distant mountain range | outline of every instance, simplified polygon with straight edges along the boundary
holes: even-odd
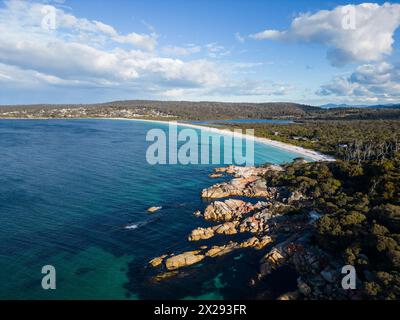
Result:
[[[346,108],[359,108],[378,109],[400,109],[400,104],[389,104],[369,105],[357,105],[339,104],[327,104],[319,106],[324,109]]]

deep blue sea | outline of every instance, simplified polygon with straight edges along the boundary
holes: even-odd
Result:
[[[230,256],[207,262],[186,271],[177,278],[157,285],[149,280],[153,272],[146,267],[149,259],[167,252],[179,252],[196,247],[185,240],[192,229],[206,224],[191,213],[207,205],[200,198],[200,191],[216,182],[208,178],[214,166],[204,165],[148,165],[145,156],[150,143],[145,140],[146,132],[153,128],[167,129],[167,125],[144,122],[109,120],[0,120],[0,299],[198,299],[250,298],[253,293],[251,289],[246,289],[248,279],[256,270],[257,260],[237,252]],[[290,161],[298,155],[256,143],[256,163],[261,164],[265,162],[281,163]],[[43,265],[53,265],[57,272],[57,290],[44,291],[41,286],[41,270]],[[162,210],[150,216],[146,210],[151,206],[163,206]],[[126,230],[124,226],[136,224],[136,229]],[[272,278],[270,285],[275,286]]]

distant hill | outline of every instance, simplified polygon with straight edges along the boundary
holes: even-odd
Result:
[[[0,106],[0,110],[4,112],[24,111],[29,114],[35,114],[39,112],[45,117],[46,110],[51,110],[57,113],[57,110],[68,109],[74,110],[81,108],[85,109],[87,114],[93,116],[100,114],[105,114],[111,110],[132,110],[139,114],[160,114],[172,116],[183,119],[197,120],[210,119],[259,119],[304,117],[317,112],[321,108],[293,103],[278,102],[280,103],[228,103],[216,102],[162,101],[140,100],[129,100],[127,101],[116,101],[98,104],[60,105],[32,105],[10,106]]]
[[[345,108],[359,108],[378,109],[395,109],[400,108],[400,104],[390,104],[370,105],[357,105],[339,104],[327,104],[319,106],[324,109],[328,109]]]
[[[367,120],[376,119],[400,119],[400,109],[399,105],[368,107],[350,107],[346,105],[328,105],[321,107],[285,102],[261,103],[229,103],[205,101],[201,102],[178,101],[128,100],[94,104],[55,104],[8,106],[0,106],[0,118],[114,118],[118,117],[125,118],[177,119],[182,120],[211,120],[234,119],[275,119],[308,120],[363,119]]]
[[[384,105],[380,105],[368,106],[368,108],[383,109],[381,108],[386,109],[400,109],[400,104],[386,104]]]
[[[172,101],[121,101],[104,104],[109,105],[128,107],[138,106],[157,110],[157,111],[185,118],[191,119],[195,118],[200,120],[205,118],[210,119],[268,119],[272,117],[277,117],[281,118],[290,117],[303,117],[318,111],[317,107],[293,103],[279,102],[281,103],[232,103],[212,102],[208,101],[198,102]]]

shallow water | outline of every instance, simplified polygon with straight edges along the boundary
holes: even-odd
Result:
[[[195,210],[204,208],[206,204],[199,197],[200,190],[215,182],[207,177],[214,166],[204,165],[190,165],[150,166],[145,159],[146,150],[150,143],[145,141],[146,132],[152,128],[168,128],[165,124],[130,121],[104,120],[0,120],[0,299],[135,299],[156,298],[183,299],[210,298],[215,299],[252,297],[252,289],[245,287],[249,277],[254,274],[256,257],[247,252],[236,252],[232,255],[201,264],[183,273],[179,278],[160,284],[150,283],[149,278],[151,272],[146,266],[148,260],[166,252],[177,252],[193,247],[185,240],[192,229],[205,223],[191,215]],[[267,162],[280,163],[290,161],[298,155],[256,143],[256,164]],[[41,288],[41,268],[45,265],[54,265],[57,271],[57,290],[46,291]],[[163,206],[162,210],[150,216],[145,210],[151,206]],[[128,230],[127,225],[138,226]]]

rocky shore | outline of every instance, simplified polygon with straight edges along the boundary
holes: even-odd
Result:
[[[313,211],[290,214],[296,205],[308,199],[302,193],[289,191],[283,186],[268,186],[266,174],[278,174],[284,170],[281,166],[273,165],[267,165],[262,167],[244,167],[232,166],[216,169],[213,175],[219,175],[233,176],[231,180],[213,185],[201,192],[201,197],[210,202],[203,212],[197,211],[195,215],[215,224],[212,226],[195,228],[188,236],[188,241],[199,244],[198,249],[180,253],[163,255],[150,260],[149,265],[157,270],[158,274],[152,279],[157,282],[175,277],[184,269],[210,259],[217,259],[234,251],[246,249],[259,250],[263,253],[258,269],[254,270],[254,277],[249,281],[249,286],[258,286],[269,275],[283,267],[291,267],[297,274],[297,290],[286,293],[276,298],[281,300],[304,299],[357,299],[357,292],[343,290],[341,284],[341,269],[343,264],[321,250],[313,244],[312,237],[316,222],[321,217],[320,213]],[[207,245],[208,240],[221,235],[228,239],[223,245]],[[243,235],[246,240],[234,241],[228,238],[234,235]],[[247,201],[242,198],[255,199]]]

